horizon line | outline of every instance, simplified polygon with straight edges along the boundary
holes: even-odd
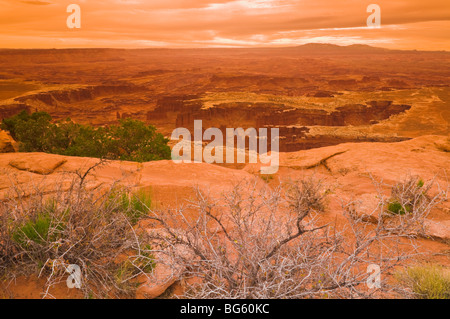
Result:
[[[191,47],[161,47],[157,46],[151,47],[66,47],[30,48],[10,47],[0,48],[0,51],[5,50],[191,50],[206,49],[210,50],[225,49],[286,49],[299,48],[312,45],[327,46],[339,48],[364,47],[388,51],[419,52],[441,52],[450,53],[450,50],[432,50],[410,49],[393,49],[365,44],[356,44],[342,45],[330,43],[314,42],[302,44],[289,46],[223,46]]]

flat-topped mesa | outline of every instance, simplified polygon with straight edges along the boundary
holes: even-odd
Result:
[[[227,88],[234,87],[248,87],[255,86],[262,87],[266,86],[273,87],[294,87],[301,86],[305,84],[309,83],[309,80],[301,77],[287,77],[281,76],[257,75],[254,74],[250,75],[213,75],[211,78],[211,85],[215,87],[222,86]]]
[[[328,81],[328,85],[332,87],[343,88],[353,88],[357,86],[357,80],[353,79],[340,79],[336,80],[332,80]]]
[[[175,127],[191,127],[194,120],[200,119],[206,122],[210,126],[218,127],[231,123],[235,126],[262,127],[269,125],[290,126],[296,125],[307,126],[335,126],[358,125],[369,125],[375,122],[387,119],[391,116],[409,110],[411,106],[394,104],[390,101],[371,101],[366,104],[348,104],[337,108],[332,112],[320,109],[290,108],[278,103],[257,103],[243,102],[221,103],[209,108],[203,108],[200,102],[193,100],[183,100],[178,97],[176,98],[160,100],[155,110],[147,112],[147,120],[154,122],[162,119],[172,121]]]
[[[101,85],[97,86],[91,86],[66,90],[54,90],[32,94],[16,98],[15,101],[26,103],[41,102],[49,106],[57,106],[62,103],[70,103],[93,100],[97,97],[115,94],[127,94],[146,90],[147,88],[133,85]]]
[[[331,113],[330,115],[332,119],[333,126],[360,125],[368,125],[376,123],[374,122],[385,120],[394,115],[402,113],[410,109],[411,105],[398,105],[392,104],[392,101],[370,101],[368,106],[360,104],[350,104],[336,108],[336,111]]]

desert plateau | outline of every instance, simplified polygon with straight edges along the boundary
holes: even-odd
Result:
[[[226,215],[224,194],[233,192],[235,186],[245,182],[253,185],[242,188],[242,197],[250,196],[256,191],[277,191],[282,184],[297,180],[316,180],[321,182],[320,197],[324,195],[324,207],[305,220],[333,228],[346,224],[350,205],[366,232],[381,225],[396,184],[413,180],[424,184],[433,195],[427,195],[427,208],[417,208],[423,216],[423,229],[399,241],[415,240],[413,261],[391,265],[384,275],[392,281],[400,266],[422,262],[449,269],[450,207],[445,195],[449,186],[450,57],[450,53],[389,50],[360,45],[342,46],[323,44],[309,44],[297,47],[257,49],[135,49],[0,50],[0,119],[6,119],[23,112],[47,112],[56,122],[69,118],[74,122],[99,127],[111,125],[128,118],[151,124],[166,137],[177,127],[192,129],[195,120],[202,120],[205,127],[215,127],[224,131],[228,127],[280,128],[279,171],[271,175],[260,175],[259,164],[245,163],[236,164],[174,163],[169,160],[139,163],[40,153],[18,153],[18,143],[5,131],[1,132],[0,168],[3,176],[0,189],[5,210],[11,200],[26,206],[41,198],[64,197],[61,192],[73,192],[73,179],[92,169],[83,179],[83,190],[100,194],[113,186],[121,185],[134,192],[143,191],[151,195],[151,211],[175,211],[198,198],[199,192],[210,198],[222,199],[215,203],[219,216],[207,222],[210,227],[232,227]],[[184,277],[186,265],[180,265],[174,256],[165,256],[162,243],[154,253],[155,267],[131,296],[148,298],[182,296],[195,275]],[[23,271],[12,279],[5,275],[0,292],[5,298],[83,297],[86,292],[68,289],[63,281],[50,281],[32,272]],[[310,287],[312,296],[350,296],[372,292],[340,291],[333,295],[334,289],[315,290]],[[133,227],[150,234],[161,227],[144,218]],[[58,256],[40,262],[42,272],[57,268]],[[342,237],[352,242],[358,234],[343,226]],[[362,268],[363,260],[356,259],[341,267]],[[220,243],[229,229],[210,233]],[[394,290],[374,293],[380,296],[401,296]],[[267,214],[281,221],[281,207]],[[242,251],[229,248],[232,261]],[[188,214],[191,218],[200,213],[191,207]],[[338,278],[329,276],[330,283]],[[95,294],[101,294],[96,286]]]
[[[377,312],[384,316],[388,308],[369,305],[361,312],[342,299],[393,299],[403,318],[410,305],[397,303],[399,299],[450,299],[450,6],[443,0],[342,1],[254,0],[100,1],[0,0],[0,300],[35,299],[108,299],[128,310],[118,299],[142,305],[150,317],[161,311],[167,318],[200,317],[227,317],[290,318],[293,312],[304,316],[308,305],[317,315]]]

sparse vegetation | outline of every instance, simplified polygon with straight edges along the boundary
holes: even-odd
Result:
[[[141,190],[136,193],[129,193],[120,188],[111,192],[109,202],[108,200],[107,205],[113,205],[115,210],[119,212],[123,212],[129,219],[133,226],[137,224],[137,222],[147,215],[149,209],[152,208],[152,200],[150,195],[148,192]]]
[[[88,173],[97,167],[92,167],[83,175],[80,171],[69,185],[62,183],[50,195],[42,190],[29,192],[16,185],[0,205],[0,277],[12,279],[19,276],[37,275],[48,279],[43,297],[52,297],[50,288],[66,279],[69,265],[81,265],[83,286],[81,290],[86,298],[131,297],[139,287],[141,274],[152,280],[152,272],[157,263],[161,263],[175,274],[186,279],[185,298],[365,298],[380,297],[385,292],[399,291],[408,293],[408,289],[413,292],[415,297],[434,298],[446,297],[448,280],[433,271],[411,270],[396,276],[406,288],[399,288],[384,281],[380,289],[368,289],[366,283],[368,276],[366,269],[369,264],[379,265],[383,274],[392,271],[418,252],[414,240],[423,227],[424,218],[443,197],[443,192],[432,196],[423,192],[431,184],[413,177],[394,186],[392,196],[402,203],[408,199],[412,210],[402,218],[383,219],[386,213],[382,196],[375,224],[367,222],[352,202],[342,204],[342,220],[325,224],[317,218],[324,211],[327,192],[319,180],[309,179],[286,182],[275,188],[257,187],[258,181],[242,181],[220,199],[211,198],[197,189],[197,200],[179,209],[154,210],[148,193],[131,191],[118,185],[91,190],[87,188]],[[410,194],[423,196],[418,205]]]
[[[262,178],[266,183],[270,183],[274,178],[274,177],[275,176],[271,175],[264,174],[259,176],[261,176],[261,180]]]
[[[241,182],[229,193],[220,198],[210,198],[198,189],[196,201],[190,206],[175,210],[165,210],[151,213],[148,218],[154,221],[155,231],[150,233],[154,247],[165,251],[163,261],[178,270],[181,264],[184,268],[183,278],[187,278],[186,298],[276,298],[375,298],[395,288],[384,280],[380,289],[367,289],[366,282],[368,277],[367,266],[371,264],[379,265],[382,273],[388,273],[416,254],[414,239],[422,229],[424,218],[443,196],[440,192],[424,206],[413,206],[414,213],[410,218],[386,220],[381,193],[379,209],[375,225],[368,222],[355,209],[354,203],[343,203],[344,222],[323,224],[318,217],[324,208],[325,193],[320,181],[308,179],[286,183],[275,189],[260,189],[252,182]],[[400,200],[406,194],[399,192]],[[196,278],[190,283],[189,278]]]
[[[411,297],[419,299],[450,299],[450,272],[437,265],[417,265],[405,269],[396,273],[396,279],[404,286],[408,289],[411,294]]]
[[[149,245],[145,245],[141,250],[139,255],[130,256],[119,264],[116,271],[116,281],[118,286],[127,291],[137,289],[141,283],[131,280],[143,273],[147,274],[151,273],[156,266],[155,259],[154,255],[151,253],[153,248]]]
[[[25,190],[18,185],[14,186],[0,204],[0,277],[13,279],[19,276],[37,276],[47,278],[46,290],[43,297],[51,297],[50,292],[51,287],[66,280],[69,265],[78,265],[82,270],[82,291],[86,298],[131,297],[140,284],[138,276],[150,273],[155,266],[155,262],[152,248],[146,240],[146,235],[139,227],[139,221],[143,219],[150,209],[151,199],[148,194],[141,192],[134,193],[124,188],[119,189],[115,187],[98,189],[94,192],[86,187],[87,175],[80,174],[71,180],[70,186],[65,183],[58,184],[56,189],[49,195],[42,189]]]
[[[431,181],[427,186],[421,178],[417,177],[408,177],[405,181],[398,183],[392,188],[391,197],[387,208],[388,212],[394,215],[401,215],[412,214],[423,211],[430,203],[430,199],[428,193],[432,185]]]
[[[411,206],[406,204],[404,208],[401,203],[395,200],[395,201],[390,202],[388,205],[388,211],[393,214],[396,215],[405,215],[407,211],[409,214],[411,211]]]
[[[168,140],[161,134],[156,132],[155,127],[136,120],[128,119],[120,120],[119,125],[113,125],[106,127],[96,127],[74,123],[70,118],[53,124],[51,115],[44,112],[37,112],[30,114],[24,111],[17,115],[3,120],[1,128],[10,132],[11,136],[19,142],[21,152],[43,152],[62,155],[91,157],[142,162],[166,159],[170,159],[170,148],[167,144]]]
[[[26,219],[22,225],[19,225],[13,229],[12,238],[14,242],[24,249],[27,249],[34,245],[40,245],[48,241],[52,241],[53,242],[58,240],[64,228],[64,223],[60,223],[53,225],[54,221],[52,216],[57,206],[51,206],[52,210],[47,210],[43,212],[35,214],[35,216]]]

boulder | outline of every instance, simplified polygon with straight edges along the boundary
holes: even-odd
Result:
[[[0,131],[0,153],[7,153],[16,152],[18,151],[18,147],[17,142],[15,142],[8,132],[4,131]]]
[[[160,251],[154,253],[156,266],[151,274],[141,275],[139,279],[142,284],[138,289],[135,296],[140,299],[153,299],[162,295],[173,284],[177,294],[181,294],[184,289],[183,284],[183,274],[187,265],[182,262],[182,260],[191,260],[195,258],[194,254],[190,250],[183,246],[176,246],[169,249],[164,249],[165,237],[168,236],[168,232],[163,229],[147,229],[148,236],[153,239],[152,246],[153,247]],[[181,259],[177,258],[176,256],[181,257]]]
[[[379,216],[380,210],[380,201],[377,194],[373,194],[367,193],[369,194],[364,194],[360,195],[354,203],[355,205],[355,213],[359,216],[355,216],[361,218],[361,221],[374,224],[377,224]]]
[[[181,279],[181,272],[168,265],[160,264],[158,263],[154,270],[152,274],[142,275],[141,276],[139,281],[144,283],[137,289],[136,296],[139,299],[153,299],[158,297],[164,293],[168,288]]]
[[[439,221],[431,220],[426,220],[424,224],[425,228],[425,234],[426,236],[446,242],[450,243],[450,220],[443,220]]]

